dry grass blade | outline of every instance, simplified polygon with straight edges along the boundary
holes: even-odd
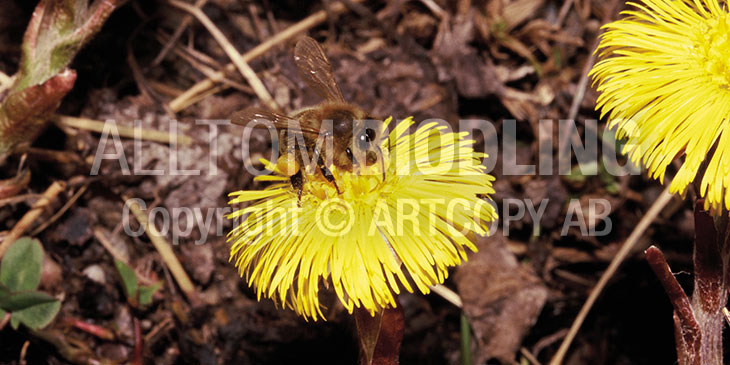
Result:
[[[458,308],[462,308],[463,304],[462,300],[458,294],[449,288],[441,284],[437,284],[430,287],[432,291],[446,300]]]
[[[242,55],[242,59],[247,62],[261,56],[275,46],[295,36],[296,35],[320,24],[327,20],[327,11],[321,10],[278,33]],[[224,78],[225,73],[221,71],[217,71],[214,75],[194,85],[181,95],[170,102],[169,105],[174,112],[178,112],[195,103],[190,101],[214,88],[220,80]],[[334,3],[330,9],[333,14],[339,14],[344,12],[346,8],[342,3]],[[230,72],[235,71],[236,67],[232,64],[225,65],[225,71]]]
[[[560,9],[557,17],[555,22],[555,26],[558,27],[562,27],[563,22],[565,19],[569,11],[573,4],[574,0],[564,0],[564,1]]]
[[[29,200],[40,198],[43,196],[40,194],[22,194],[24,195],[20,195],[2,199],[0,199],[0,207],[11,204],[15,204]]]
[[[255,94],[254,90],[248,86],[233,80],[225,76],[217,77],[216,71],[213,67],[208,65],[214,62],[214,60],[202,59],[206,55],[188,48],[178,46],[180,45],[173,47],[173,51],[176,55],[189,63],[193,67],[207,77],[218,81],[226,85],[237,89],[248,94]],[[156,38],[163,44],[167,43],[166,37],[162,34],[158,34]],[[181,92],[173,96],[177,97],[183,93]],[[216,66],[222,68],[220,64]]]
[[[30,345],[30,341],[28,341],[26,340],[22,346],[19,358],[19,364],[22,365],[26,365],[27,363],[26,357],[29,345]]]
[[[153,80],[148,80],[150,86],[153,90],[161,95],[173,98],[178,96],[182,94],[183,90],[179,89],[175,87],[159,81]]]
[[[65,189],[67,183],[60,181],[56,181],[44,192],[42,198],[37,201],[33,206],[15,225],[11,230],[9,234],[5,236],[0,246],[0,259],[2,257],[10,246],[27,231],[31,224],[39,217],[42,212],[57,195]]]
[[[588,313],[610,279],[615,273],[624,260],[636,245],[645,231],[664,208],[671,200],[673,195],[669,193],[668,183],[667,186],[636,226],[619,250],[595,286],[573,322],[569,331],[561,344],[559,349],[550,362],[551,365],[557,365],[562,364],[568,349],[579,330]]]
[[[220,30],[200,9],[185,3],[175,0],[168,0],[169,4],[187,12],[195,17],[211,34],[223,49],[245,79],[246,79],[257,95],[268,108],[275,111],[281,110],[272,97],[261,80],[258,77],[254,71]]]
[[[186,296],[193,306],[199,305],[200,301],[197,294],[196,288],[185,271],[170,245],[162,235],[153,223],[150,222],[147,216],[136,202],[126,197],[122,197],[137,220],[144,229],[151,242],[162,258],[167,267]]]
[[[175,30],[170,38],[164,45],[162,49],[152,62],[149,67],[154,67],[160,64],[165,57],[173,47],[184,31],[188,27],[192,20],[192,15],[186,15]],[[193,6],[199,9],[203,7],[207,2],[207,0],[197,0]]]
[[[36,236],[61,217],[67,210],[71,208],[74,204],[88,188],[88,184],[80,187],[76,193],[65,203],[63,207],[50,218],[46,220],[43,224],[34,230],[31,234],[31,236]]]
[[[437,4],[432,0],[421,0],[421,4],[422,3],[435,15],[440,19],[443,19],[448,16],[448,13],[445,11]]]
[[[64,151],[47,149],[34,147],[26,148],[19,148],[19,151],[24,153],[36,160],[53,162],[61,164],[70,164],[83,165],[84,163],[80,156],[76,153],[69,151]]]
[[[121,126],[117,125],[117,129],[119,136],[127,138],[137,138],[138,133],[141,140],[163,143],[167,144],[190,145],[194,141],[191,137],[180,134],[173,135],[168,132],[146,129]],[[61,127],[68,127],[96,132],[100,133],[104,131],[105,122],[84,118],[56,115],[53,120]]]
[[[190,98],[184,100],[183,103],[179,104],[180,110],[186,109],[188,107],[196,104],[209,96],[214,95],[226,89],[228,87],[224,85],[219,85],[214,87],[210,89],[205,90],[203,93],[194,95]]]
[[[524,347],[520,347],[520,353],[530,364],[535,365],[540,365],[540,363],[537,359],[529,350]]]

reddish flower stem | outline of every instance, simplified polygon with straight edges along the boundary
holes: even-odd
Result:
[[[728,221],[726,217],[713,218],[708,211],[703,209],[704,204],[703,200],[697,200],[695,208],[695,239],[693,260],[694,266],[694,289],[690,300],[674,277],[661,251],[653,246],[646,250],[646,258],[665,290],[674,308],[675,337],[679,364],[723,364],[722,333],[724,324],[722,310],[727,303],[728,293],[728,260],[730,256],[727,235]]]
[[[367,310],[360,308],[356,308],[354,314],[360,345],[360,365],[397,365],[399,362],[399,356],[401,344],[404,332],[404,313],[399,303],[396,308],[388,308],[375,313],[373,317]]]
[[[130,362],[133,365],[143,365],[143,360],[144,338],[142,334],[141,326],[139,320],[136,318],[133,319],[135,337],[134,346],[133,356]]]
[[[63,320],[68,325],[77,328],[83,331],[93,335],[102,339],[111,341],[115,339],[114,334],[109,330],[105,328],[92,324],[88,323],[76,318],[68,317]]]
[[[666,292],[674,309],[674,313],[675,335],[679,364],[700,364],[699,352],[701,340],[701,333],[700,328],[695,318],[690,301],[672,273],[662,252],[656,246],[651,246],[645,252],[646,258],[650,266],[656,275]]]

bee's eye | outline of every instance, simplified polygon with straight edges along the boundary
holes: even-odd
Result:
[[[354,157],[352,152],[350,148],[348,147],[346,150],[347,157],[352,161],[354,161]]]
[[[370,128],[366,128],[363,132],[363,133],[359,135],[358,140],[358,144],[359,148],[363,150],[367,150],[370,145],[370,141],[371,143],[375,138],[375,132],[374,130]]]
[[[358,145],[359,149],[363,150],[367,150],[368,149],[370,140],[369,139],[366,134],[361,134],[358,139]]]
[[[370,128],[366,128],[364,132],[365,136],[368,138],[368,142],[372,141],[376,138],[375,137],[376,134],[374,130]]]

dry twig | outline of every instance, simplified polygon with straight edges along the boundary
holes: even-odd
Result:
[[[153,80],[148,80],[149,84],[151,88],[161,95],[173,98],[179,96],[184,91],[175,87],[159,81]]]
[[[175,323],[171,316],[167,316],[146,334],[144,336],[144,343],[148,344],[148,346],[152,345],[159,336],[174,326]]]
[[[64,205],[61,209],[32,232],[30,236],[36,236],[45,229],[61,217],[80,197],[88,188],[88,184],[82,186]]]
[[[540,363],[537,359],[527,348],[523,347],[520,348],[520,353],[530,364],[535,365],[540,365]]]
[[[19,358],[19,364],[22,365],[26,365],[27,363],[26,357],[28,348],[31,342],[26,340],[22,346]]]
[[[437,284],[430,287],[432,291],[446,300],[455,306],[459,308],[463,308],[463,302],[459,295],[455,292],[449,288],[441,284]]]
[[[263,83],[258,77],[254,71],[220,30],[200,9],[177,0],[168,0],[169,4],[187,12],[195,17],[212,35],[235,65],[244,78],[246,79],[257,95],[268,108],[274,111],[279,111],[280,107],[276,103],[268,91]]]
[[[445,19],[448,15],[448,13],[442,8],[433,0],[421,0],[421,3],[425,5],[430,11],[440,19]]]
[[[78,154],[70,151],[65,151],[48,149],[33,147],[26,148],[20,148],[16,153],[20,152],[25,153],[29,156],[33,157],[34,160],[40,160],[58,163],[59,164],[71,164],[82,165],[85,163]]]
[[[216,70],[212,66],[222,67],[213,60],[208,59],[207,56],[195,50],[179,46],[175,46],[173,50],[176,55],[189,63],[194,68],[207,77],[219,79],[221,83],[249,94],[255,94],[254,90],[250,87],[233,80],[228,77],[224,76],[222,78],[216,77]],[[166,43],[164,35],[158,34],[156,38],[162,43]],[[178,92],[174,97],[180,96],[183,92]]]
[[[159,65],[175,44],[178,40],[184,31],[190,24],[192,20],[192,15],[185,15],[178,26],[175,30],[170,38],[164,45],[160,52],[151,63],[150,68]],[[198,9],[202,8],[207,2],[207,0],[197,0],[193,6]]]
[[[37,201],[33,206],[15,225],[11,230],[9,234],[5,236],[0,246],[0,259],[4,255],[8,248],[29,229],[31,224],[39,217],[43,210],[45,208],[49,205],[51,201],[55,199],[57,195],[65,189],[67,183],[60,181],[56,181],[51,184],[43,194],[42,198]]]
[[[203,92],[199,94],[194,95],[190,98],[184,100],[180,105],[179,103],[180,110],[186,109],[188,107],[196,104],[202,100],[212,95],[214,95],[226,89],[228,87],[224,84],[222,85],[218,85],[210,89],[207,89]]]
[[[564,1],[560,9],[557,17],[555,23],[555,27],[559,28],[562,27],[563,22],[565,19],[569,11],[573,4],[574,0],[564,0]]]
[[[162,258],[164,262],[169,269],[178,284],[188,299],[195,306],[200,302],[194,285],[185,271],[170,245],[156,228],[155,224],[151,223],[148,217],[136,202],[126,197],[122,197],[137,220],[144,229],[147,235]]]
[[[24,195],[20,195],[2,199],[0,199],[0,207],[2,207],[9,204],[14,204],[22,202],[28,200],[36,199],[42,197],[42,195],[40,194],[22,194]]]
[[[116,125],[120,137],[131,138],[136,138],[138,133],[140,139],[150,141],[168,144],[176,143],[179,145],[190,145],[193,140],[188,136],[180,134],[172,135],[168,132],[123,126]],[[53,119],[60,127],[68,127],[96,132],[100,133],[104,131],[105,122],[85,118],[57,115]]]
[[[133,78],[140,92],[145,99],[152,103],[159,103],[166,113],[171,119],[175,119],[175,112],[171,110],[167,104],[163,102],[163,98],[158,94],[155,91],[150,85],[146,78],[142,69],[139,65],[134,54],[133,42],[139,32],[145,26],[146,21],[138,25],[137,27],[130,36],[126,43],[127,51],[127,62],[132,72]]]
[[[318,25],[327,20],[327,11],[322,10],[315,13],[278,33],[242,55],[242,61],[249,62],[264,54],[273,47],[293,37],[298,34]],[[217,84],[226,74],[222,71],[217,71],[213,76],[195,84],[181,95],[170,102],[168,106],[177,113],[190,105],[194,104],[191,100],[204,93],[214,88]],[[341,3],[334,3],[330,10],[334,14],[339,14],[344,12],[347,8]],[[235,71],[236,67],[232,64],[225,65],[225,71],[230,72]]]
[[[645,231],[664,208],[671,200],[673,195],[669,193],[668,183],[667,186],[645,214],[621,247],[591,292],[571,326],[571,328],[561,344],[559,349],[549,363],[552,365],[557,365],[562,364],[567,351],[591,308],[610,279],[615,273],[624,260],[637,244]]]

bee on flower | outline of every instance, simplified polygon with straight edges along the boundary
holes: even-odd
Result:
[[[330,168],[338,187],[323,178],[309,177],[303,185],[301,194],[293,187],[287,174],[266,160],[265,165],[275,174],[257,177],[274,183],[261,191],[241,191],[232,193],[231,204],[252,203],[248,207],[235,211],[230,218],[247,216],[228,236],[232,244],[231,256],[242,274],[255,289],[259,298],[268,297],[293,309],[304,317],[316,319],[322,317],[318,292],[322,284],[333,288],[339,299],[350,313],[357,307],[373,312],[397,305],[395,297],[402,289],[428,293],[430,285],[442,283],[448,275],[448,268],[466,260],[466,250],[476,250],[469,235],[488,233],[488,224],[497,218],[496,209],[486,198],[493,194],[492,182],[494,178],[487,174],[480,160],[486,155],[474,151],[467,133],[441,133],[443,127],[430,122],[413,133],[407,132],[414,123],[410,118],[400,123],[387,135],[390,118],[383,123],[384,138],[381,142],[385,160],[385,175],[375,163],[363,171],[339,171],[334,165]]]
[[[262,190],[233,192],[229,203],[249,205],[230,214],[229,218],[243,220],[229,234],[232,260],[260,298],[267,297],[309,319],[324,318],[319,299],[320,287],[332,288],[343,305],[351,314],[358,307],[374,316],[396,306],[400,289],[429,293],[429,286],[445,281],[449,268],[467,260],[466,249],[477,251],[472,241],[474,234],[487,235],[489,223],[498,217],[489,197],[494,194],[493,179],[480,162],[487,154],[475,152],[467,133],[444,132],[447,126],[427,122],[411,133],[414,122],[410,117],[391,128],[392,117],[380,122],[358,107],[345,102],[324,52],[315,40],[305,37],[296,44],[294,59],[301,76],[326,102],[288,116],[272,111],[253,108],[244,109],[233,116],[233,123],[245,125],[252,121],[271,123],[279,132],[279,158],[275,161],[262,161],[271,174],[255,178],[272,184]]]

